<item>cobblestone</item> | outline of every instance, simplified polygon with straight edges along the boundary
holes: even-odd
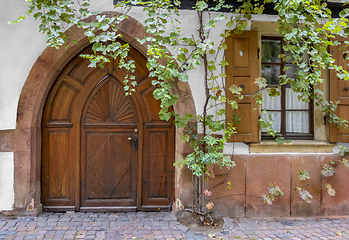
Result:
[[[261,239],[265,240],[288,239],[349,239],[349,217],[324,218],[273,218],[257,219],[246,218],[232,219],[225,216],[223,230],[217,230],[217,233],[211,234],[196,232],[181,224],[177,220],[175,216],[170,213],[160,212],[114,213],[92,213],[68,212],[66,213],[44,213],[37,217],[0,217],[0,239],[115,239],[165,239],[172,240],[187,239],[202,240],[213,239]]]

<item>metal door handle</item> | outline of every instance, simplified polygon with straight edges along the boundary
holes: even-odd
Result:
[[[135,150],[138,150],[138,135],[134,135],[133,140],[133,146]]]

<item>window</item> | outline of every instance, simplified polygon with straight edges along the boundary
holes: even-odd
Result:
[[[290,76],[295,76],[297,67],[290,62],[282,62],[278,57],[279,54],[283,54],[282,45],[282,38],[278,37],[262,37],[262,52],[258,47],[258,33],[255,31],[245,31],[240,34],[232,34],[226,38],[227,48],[225,52],[225,59],[230,63],[225,68],[226,77],[225,80],[225,87],[228,88],[233,85],[242,87],[242,94],[246,94],[243,100],[237,99],[240,108],[233,110],[227,103],[226,108],[226,122],[231,124],[236,127],[237,133],[232,135],[228,142],[235,142],[258,143],[260,140],[259,111],[253,110],[258,107],[255,100],[247,95],[252,92],[258,91],[258,86],[254,83],[256,78],[261,75],[260,69],[262,69],[262,76],[268,79],[268,84],[278,86],[278,76],[283,73],[284,66],[291,67],[285,72]],[[267,97],[267,90],[262,91],[264,98],[264,103],[262,108],[268,112],[263,118],[268,118],[269,114],[273,118],[275,123],[274,128],[286,138],[291,139],[295,139],[314,140],[314,124],[317,130],[324,122],[322,118],[323,114],[319,111],[316,111],[316,123],[314,120],[314,106],[313,102],[305,103],[298,101],[298,94],[293,92],[288,85],[280,87],[281,94],[280,97]],[[335,71],[331,69],[328,76],[324,75],[325,80],[329,85],[329,100],[335,102],[339,100],[341,101],[335,112],[340,118],[349,119],[349,81],[339,80]],[[349,65],[343,61],[344,58],[343,51],[349,52],[349,50],[343,49],[343,44],[348,38],[336,38],[342,45],[331,46],[330,51],[332,58],[346,70],[349,71]],[[349,135],[347,129],[337,128],[334,123],[330,123],[329,134],[329,138],[330,142],[349,142]],[[237,125],[233,120],[234,113],[242,120]],[[262,139],[271,139],[262,128]],[[228,100],[234,98],[229,91],[226,91]]]
[[[270,97],[268,94],[268,89],[262,90],[261,94],[263,98],[262,111],[266,111],[266,114],[262,114],[263,118],[268,120],[271,118],[274,122],[273,129],[275,130],[287,139],[313,139],[313,106],[312,101],[306,103],[298,100],[299,93],[293,92],[289,85],[282,85],[280,88],[278,76],[285,74],[290,77],[295,78],[296,76],[297,66],[290,61],[285,62],[278,57],[281,54],[289,55],[285,53],[282,47],[284,43],[280,37],[262,37],[261,66],[261,75],[266,79],[269,86],[278,88],[281,93],[280,96],[274,97]],[[262,139],[271,139],[271,136],[267,135],[266,129],[262,129]],[[284,66],[289,67],[285,73]]]

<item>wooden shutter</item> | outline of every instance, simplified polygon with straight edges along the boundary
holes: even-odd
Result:
[[[235,99],[238,103],[238,110],[233,110],[229,104],[226,104],[226,119],[227,123],[231,123],[237,128],[237,133],[231,136],[230,141],[233,142],[259,142],[259,127],[258,123],[259,111],[253,109],[257,108],[256,100],[249,96],[245,96],[243,100],[238,100],[229,90],[230,86],[235,85],[242,88],[242,94],[248,94],[258,90],[258,86],[254,82],[256,77],[258,77],[259,65],[260,65],[259,61],[258,40],[257,32],[251,31],[245,31],[241,34],[236,34],[232,33],[226,40],[227,45],[228,47],[225,52],[225,58],[229,63],[225,70],[227,75],[226,80],[226,92],[228,99]],[[234,113],[241,119],[240,124],[233,123],[233,117]]]
[[[344,119],[349,120],[349,82],[338,78],[335,70],[331,69],[330,72],[330,100],[334,102],[340,101],[336,109],[336,113],[339,117]],[[349,49],[343,49],[344,45],[345,44],[341,44],[337,46],[331,46],[330,51],[334,60],[335,58],[335,63],[342,66],[344,70],[349,71],[348,60],[345,62],[343,61]],[[349,142],[349,129],[345,129],[342,127],[337,128],[335,123],[330,123],[330,142]],[[346,39],[342,38],[338,39],[342,43]]]

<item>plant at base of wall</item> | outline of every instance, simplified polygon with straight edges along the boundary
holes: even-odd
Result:
[[[212,196],[212,192],[206,189],[200,194],[199,198],[200,198],[198,202],[191,208],[193,209],[185,209],[186,211],[193,212],[194,216],[204,225],[213,226],[215,226],[215,222],[211,215],[214,204],[212,201],[207,201],[206,197]]]

